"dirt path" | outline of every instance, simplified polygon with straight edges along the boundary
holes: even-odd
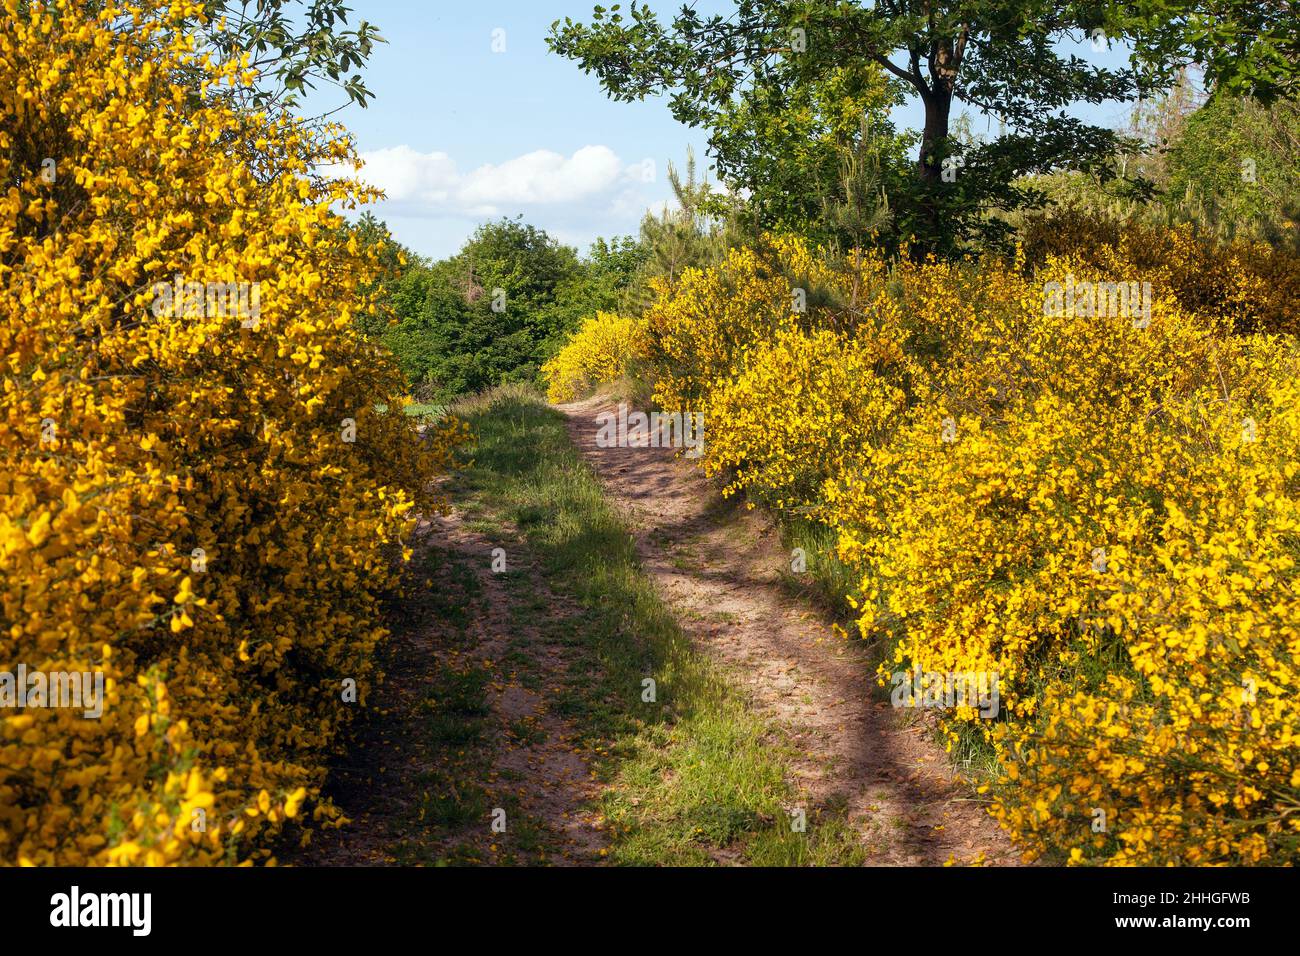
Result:
[[[816,807],[845,807],[850,823],[860,832],[872,865],[935,865],[953,863],[1018,864],[1019,855],[966,785],[955,779],[946,753],[933,742],[914,712],[897,712],[878,698],[862,650],[832,636],[829,620],[783,589],[779,570],[790,561],[770,520],[754,512],[720,506],[717,486],[667,448],[597,448],[595,416],[614,407],[600,398],[562,406],[573,441],[598,474],[608,495],[626,516],[645,569],[691,639],[722,663],[762,716],[780,726],[802,753],[793,782]]]
[[[318,833],[311,847],[284,860],[299,865],[376,865],[437,863],[587,865],[600,864],[605,840],[593,806],[598,790],[572,725],[547,706],[559,696],[557,684],[569,668],[568,649],[556,639],[572,609],[552,595],[523,547],[485,538],[467,527],[462,513],[420,521],[415,547],[429,577],[394,608],[394,629],[384,666],[387,679],[367,704],[374,709],[344,765],[333,768],[329,793],[351,822],[345,828]],[[506,572],[493,573],[493,550],[505,544]]]

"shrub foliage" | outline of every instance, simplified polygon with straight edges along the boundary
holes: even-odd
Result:
[[[236,61],[217,64],[196,49],[187,25],[203,15],[199,3],[4,1],[5,28],[0,34],[0,153],[5,193],[0,199],[0,354],[5,362],[0,422],[0,670],[102,672],[106,678],[103,716],[50,707],[0,710],[0,861],[38,864],[216,863],[263,860],[288,819],[331,814],[317,799],[329,753],[374,687],[379,596],[392,585],[414,510],[435,506],[427,484],[461,436],[454,423],[422,444],[405,416],[378,411],[395,405],[403,383],[388,359],[352,329],[376,264],[358,250],[330,206],[366,198],[353,182],[319,179],[313,167],[350,159],[350,146],[333,131],[313,131],[282,116],[239,113],[221,93],[253,82]],[[218,307],[202,292],[166,303],[158,288],[180,282],[258,289],[258,315]]]
[[[951,741],[975,733],[1002,765],[992,809],[1029,855],[1105,864],[1293,863],[1300,843],[1299,577],[1299,349],[1282,324],[1249,248],[1235,247],[1212,264],[1209,251],[1183,231],[1160,235],[1122,225],[1098,240],[1065,219],[1041,234],[1079,240],[1034,248],[1035,261],[885,262],[866,253],[839,260],[778,237],[662,286],[647,318],[657,375],[656,398],[665,408],[705,412],[707,442],[702,466],[777,508],[813,514],[836,532],[838,557],[855,571],[858,630],[884,650],[881,678],[896,670],[997,673],[1003,713],[993,722],[960,705],[945,715]],[[1049,289],[1087,282],[1150,282],[1147,309],[1049,308]],[[1295,260],[1268,256],[1269,268],[1294,278]]]

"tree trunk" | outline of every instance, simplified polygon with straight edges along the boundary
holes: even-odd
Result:
[[[924,215],[930,233],[923,242],[929,251],[939,252],[946,243],[945,228],[952,228],[943,219],[943,161],[946,156],[949,124],[958,68],[965,45],[955,46],[951,40],[941,38],[932,45],[929,58],[930,83],[923,84],[922,99],[925,110],[925,121],[918,160],[918,166]]]
[[[952,101],[952,93],[939,88],[923,96],[925,111],[925,121],[918,162],[921,179],[927,182],[940,182],[942,157],[945,152],[944,144],[947,139]]]

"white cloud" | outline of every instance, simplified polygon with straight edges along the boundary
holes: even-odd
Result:
[[[488,205],[574,202],[606,192],[618,183],[624,167],[613,151],[604,146],[584,146],[567,159],[551,151],[539,150],[496,166],[484,165],[470,174],[463,183],[460,193],[461,201]]]
[[[586,145],[567,157],[553,151],[539,150],[496,164],[486,164],[466,173],[460,172],[454,160],[445,152],[422,153],[404,145],[362,153],[361,179],[385,191],[388,205],[408,216],[491,216],[522,211],[527,207],[554,205],[606,206],[635,200],[627,192],[643,182],[642,163],[624,164],[609,146]]]
[[[404,145],[362,154],[364,166],[360,171],[360,179],[385,190],[390,201],[402,203],[443,204],[449,199],[459,177],[453,160],[446,153],[438,152],[422,154]]]
[[[567,157],[551,150],[539,150],[463,172],[451,155],[444,151],[422,152],[405,145],[361,153],[362,168],[324,167],[322,173],[358,178],[385,191],[387,198],[367,208],[387,223],[397,239],[421,254],[440,259],[455,252],[478,224],[491,219],[522,214],[528,223],[543,229],[557,239],[583,250],[595,237],[636,234],[646,210],[659,211],[671,197],[665,177],[659,174],[666,160],[646,158],[625,162],[607,145],[586,145]]]

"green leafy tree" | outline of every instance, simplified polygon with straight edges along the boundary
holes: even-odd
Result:
[[[626,308],[626,291],[640,273],[648,257],[649,250],[643,243],[630,235],[610,239],[598,238],[594,241],[579,271],[557,286],[553,302],[548,308],[549,314],[542,324],[554,331],[548,335],[544,351],[547,358],[566,342],[570,333],[576,330],[583,320],[600,311],[619,311]]]
[[[1207,98],[1185,72],[1166,95],[1136,105],[1128,129],[1142,151],[1122,154],[1115,161],[1122,175],[1105,183],[1083,174],[1063,173],[1037,179],[1035,184],[1056,205],[1113,221],[1136,219],[1150,225],[1192,224],[1199,233],[1221,239],[1251,239],[1300,250],[1300,100],[1279,98],[1267,104],[1251,97],[1233,95],[1222,87]]]
[[[536,380],[541,364],[582,321],[599,309],[615,309],[624,289],[645,260],[644,248],[629,236],[595,242],[586,260],[539,229],[516,219],[503,219],[480,226],[456,255],[433,263],[408,253],[390,239],[382,223],[364,216],[350,228],[358,241],[377,246],[380,259],[394,268],[380,290],[381,307],[374,314],[358,317],[363,330],[384,342],[395,355],[415,394],[425,401],[440,401],[505,382]]]
[[[353,28],[347,28],[351,10],[342,0],[205,0],[205,22],[194,27],[202,42],[220,61],[249,54],[250,66],[261,73],[257,86],[249,92],[245,106],[255,109],[292,109],[299,105],[301,96],[321,83],[336,86],[349,101],[364,107],[373,96],[359,73],[383,39],[376,26],[363,19]]]
[[[548,39],[553,49],[595,74],[611,98],[629,101],[668,92],[674,114],[682,122],[711,129],[710,152],[724,181],[747,178],[743,170],[757,161],[744,136],[728,135],[737,128],[760,132],[759,115],[779,119],[811,89],[831,83],[837,71],[876,67],[921,99],[925,117],[912,178],[896,209],[900,226],[918,239],[920,249],[947,251],[967,235],[999,228],[980,215],[986,207],[1009,209],[1042,201],[1040,196],[1016,182],[1020,177],[1065,166],[1110,172],[1104,161],[1122,144],[1117,132],[1086,124],[1063,113],[1070,103],[1133,99],[1143,88],[1143,76],[1131,69],[1111,70],[1057,51],[1057,41],[1084,36],[1103,23],[1100,7],[1043,0],[882,0],[869,4],[844,0],[738,0],[731,16],[704,16],[687,6],[666,24],[644,4],[594,10],[591,24],[557,20]],[[953,106],[959,102],[1001,120],[1005,134],[974,149],[960,150],[949,135]]]
[[[1107,23],[1133,37],[1135,57],[1147,68],[1169,77],[1192,62],[1203,68],[1208,86],[1232,95],[1245,95],[1267,102],[1300,95],[1300,3],[1295,0],[1112,0],[1107,9]]]
[[[541,338],[555,331],[543,321],[546,311],[543,307],[553,302],[558,287],[579,273],[579,261],[576,251],[555,241],[544,231],[517,219],[506,219],[481,225],[449,265],[471,302],[485,297],[490,307],[518,322],[535,328]]]
[[[786,88],[773,83],[754,88],[718,116],[711,143],[726,170],[728,187],[746,196],[746,214],[763,227],[802,232],[819,241],[854,241],[863,231],[859,213],[877,228],[884,227],[880,190],[895,194],[907,176],[906,150],[916,137],[898,135],[888,117],[890,109],[903,101],[900,84],[874,63],[857,63],[830,69],[825,75],[802,78]],[[827,208],[839,211],[827,219]]]
[[[1246,237],[1300,249],[1300,101],[1279,99],[1267,106],[1252,99],[1220,93],[1188,118],[1185,128],[1168,150],[1168,179],[1164,201],[1177,218],[1198,220],[1206,230],[1223,238]]]

